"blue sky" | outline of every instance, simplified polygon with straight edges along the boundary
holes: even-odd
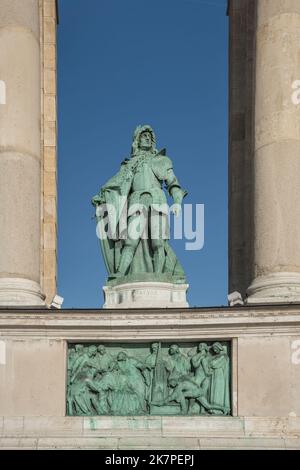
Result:
[[[190,306],[227,305],[227,162],[228,90],[227,77],[228,55],[228,19],[226,15],[226,0],[76,0],[59,0],[60,23],[58,27],[58,102],[59,136],[58,159],[58,293],[65,298],[64,307],[101,307],[103,303],[102,286],[106,280],[106,271],[100,252],[90,200],[108,178],[117,172],[121,161],[129,154],[133,129],[139,124],[149,124],[155,129],[158,148],[165,147],[174,164],[175,171],[182,185],[189,192],[184,202],[193,204],[200,203],[205,205],[205,244],[201,251],[185,251],[185,240],[175,240],[171,243],[184,267],[190,286],[188,297]]]

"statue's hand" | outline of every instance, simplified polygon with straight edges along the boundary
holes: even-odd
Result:
[[[172,208],[172,212],[177,218],[180,215],[181,211],[181,206],[178,204],[173,204]]]
[[[98,194],[93,197],[91,202],[94,207],[96,207],[101,204],[103,203],[103,201],[100,195]]]

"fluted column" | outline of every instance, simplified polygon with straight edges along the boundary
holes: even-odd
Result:
[[[0,305],[44,305],[44,298],[40,289],[40,251],[41,229],[41,91],[40,78],[41,72],[40,49],[39,0],[0,0],[0,79],[6,83],[6,105],[0,105]]]
[[[254,205],[253,274],[254,278],[248,290],[248,303],[289,302],[300,301],[300,109],[292,100],[292,83],[300,77],[300,0],[257,0],[255,116],[255,140],[253,185],[254,189],[253,201]]]

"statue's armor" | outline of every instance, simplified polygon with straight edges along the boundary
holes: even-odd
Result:
[[[162,187],[164,181],[169,192],[176,186],[181,192],[181,200],[184,195],[184,191],[181,190],[178,181],[173,172],[171,160],[165,156],[157,156],[154,154],[136,156],[128,162],[133,174],[131,189],[129,194],[128,209],[128,216],[135,212],[135,208],[132,206],[138,204],[145,204],[146,200],[151,208],[155,208],[155,204],[161,206],[160,210],[167,213],[168,209],[167,206],[162,207],[168,203]],[[144,198],[147,194],[148,198]]]
[[[152,163],[153,157],[147,157],[145,158],[141,158],[141,161],[137,165],[134,175],[132,185],[132,192],[139,191],[155,189],[161,189],[161,183],[155,175],[152,169]]]

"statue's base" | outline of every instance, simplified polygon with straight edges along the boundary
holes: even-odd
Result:
[[[132,282],[111,286],[107,285],[103,287],[105,302],[102,308],[152,308],[156,307],[163,308],[183,308],[189,306],[185,296],[188,288],[188,284],[178,284],[163,282],[142,281],[144,282]]]

